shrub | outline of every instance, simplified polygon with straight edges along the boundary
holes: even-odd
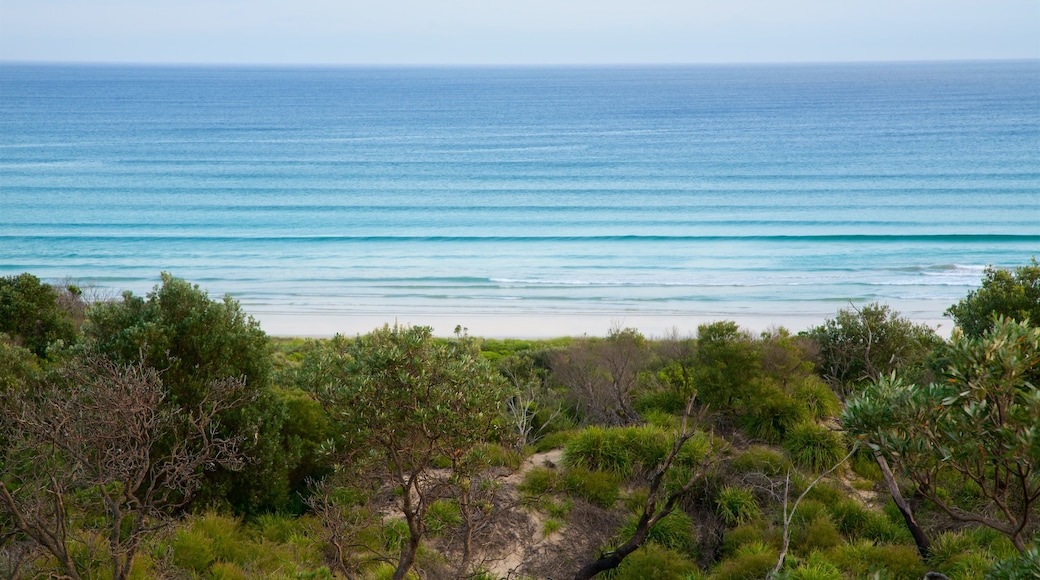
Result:
[[[538,439],[534,446],[535,453],[543,453],[564,447],[574,437],[576,432],[573,430],[563,430],[547,434]]]
[[[673,445],[675,436],[669,430],[650,425],[634,427],[617,427],[613,428],[589,427],[580,432],[567,443],[564,454],[564,463],[571,466],[579,466],[594,470],[607,471],[625,479],[651,472],[662,461]],[[676,467],[688,466],[699,462],[708,449],[707,436],[692,437],[685,445],[676,460]]]
[[[914,546],[896,545],[876,545],[867,540],[861,540],[855,543],[839,546],[827,552],[829,561],[845,573],[847,577],[860,578],[871,577],[874,572],[883,573],[885,578],[916,580],[925,575],[926,569]]]
[[[542,533],[544,538],[548,538],[562,528],[564,524],[560,520],[553,518],[546,518],[543,523],[543,529]]]
[[[807,420],[809,415],[801,403],[776,388],[770,387],[763,390],[759,395],[748,400],[745,411],[738,419],[739,424],[750,437],[772,443],[777,443],[785,439],[789,431],[797,425]]]
[[[555,489],[558,483],[559,473],[555,470],[540,466],[535,466],[525,473],[522,481],[518,486],[518,491],[531,496],[538,496],[543,495]]]
[[[760,542],[745,545],[736,551],[733,557],[722,562],[715,570],[712,576],[713,580],[758,580],[766,577],[775,565],[779,555],[779,551]]]
[[[844,580],[840,570],[831,563],[824,561],[811,561],[800,565],[788,575],[790,580]]]
[[[997,563],[986,575],[987,580],[1021,580],[1034,579],[1040,577],[1040,548],[1033,546],[1024,553],[1007,559]]]
[[[841,537],[834,523],[825,515],[821,515],[808,522],[798,535],[797,540],[796,547],[804,551],[808,551],[831,548],[841,543]]]
[[[796,465],[818,472],[823,471],[833,466],[840,461],[845,454],[845,450],[839,435],[821,426],[811,423],[803,423],[793,428],[789,433],[783,445],[789,456]]]
[[[729,525],[734,525],[746,523],[760,516],[761,511],[752,492],[744,488],[733,486],[725,486],[716,497],[716,506],[718,515]]]
[[[841,405],[838,398],[830,387],[815,377],[808,377],[794,387],[792,397],[802,405],[812,419],[821,420],[835,416],[841,411]]]
[[[693,535],[694,525],[690,517],[684,512],[676,510],[659,522],[649,530],[647,537],[648,541],[688,555],[694,547],[694,539]],[[640,514],[636,513],[629,518],[619,531],[618,535],[623,538],[632,537],[638,522]]]
[[[75,331],[73,319],[70,313],[62,308],[59,301],[60,295],[51,285],[42,283],[38,278],[28,273],[15,276],[0,277],[0,332],[7,333],[21,345],[39,357],[46,357],[48,346],[55,341],[62,341],[69,344],[75,340]]]
[[[563,485],[568,492],[584,499],[590,503],[606,508],[613,506],[620,494],[619,486],[621,482],[617,475],[603,471],[595,471],[580,467],[570,467],[563,473]]]
[[[454,527],[461,525],[462,521],[461,511],[455,503],[447,500],[437,500],[430,504],[427,514],[426,522],[427,530],[431,536],[436,536]]]
[[[763,446],[752,446],[735,458],[732,463],[733,469],[739,474],[760,473],[771,477],[785,474],[792,466],[791,462],[782,454],[771,448]]]
[[[697,571],[695,564],[688,559],[680,552],[658,544],[648,543],[627,557],[611,576],[615,580],[641,580],[652,577],[656,580],[684,580],[689,575]]]
[[[205,573],[214,561],[215,557],[208,538],[203,533],[191,529],[180,530],[175,534],[172,546],[173,550],[173,562],[179,567],[200,574]]]

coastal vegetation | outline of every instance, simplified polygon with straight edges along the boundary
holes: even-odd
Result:
[[[648,338],[633,328],[614,328],[607,336],[528,340],[484,340],[458,328],[452,338],[435,337],[427,327],[386,326],[361,336],[314,340],[269,337],[232,298],[211,299],[201,287],[167,274],[148,295],[91,301],[73,283],[47,284],[28,273],[0,279],[0,572],[4,577],[131,578],[581,578],[748,579],[935,578],[1034,578],[1040,575],[1040,327],[1040,271],[1035,260],[1017,269],[987,269],[980,287],[947,310],[958,326],[947,340],[880,304],[850,305],[819,326],[794,335],[781,327],[755,336],[730,320],[704,324],[691,333]]]

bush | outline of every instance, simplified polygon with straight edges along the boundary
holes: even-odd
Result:
[[[789,580],[844,580],[840,570],[831,563],[824,561],[817,561],[815,562],[807,562],[799,566],[789,574]]]
[[[867,540],[861,540],[856,543],[839,546],[827,552],[829,561],[845,573],[847,577],[860,578],[870,577],[876,572],[885,574],[881,577],[897,580],[919,580],[927,570],[914,547],[902,545],[876,545]]]
[[[834,523],[825,515],[821,515],[808,522],[803,529],[798,532],[796,539],[796,547],[803,551],[810,551],[830,548],[841,544],[841,537]]]
[[[761,511],[752,492],[744,488],[733,486],[725,486],[716,497],[716,506],[718,515],[729,525],[734,525],[746,523],[760,516]]]
[[[821,426],[811,423],[802,423],[791,430],[783,444],[785,450],[796,465],[818,472],[831,468],[841,460],[845,454],[845,450],[839,435]]]
[[[523,479],[517,488],[520,492],[530,496],[540,496],[552,491],[556,488],[558,483],[559,473],[555,470],[540,466],[535,466],[525,473]]]
[[[807,420],[809,416],[803,404],[774,387],[769,387],[747,401],[745,412],[740,415],[738,419],[739,424],[750,437],[772,443],[777,443],[785,439],[789,431],[797,425]]]
[[[841,411],[841,403],[831,388],[820,380],[814,377],[809,377],[796,385],[792,393],[792,397],[801,404],[811,418],[815,420],[821,420],[836,416]]]
[[[733,557],[722,562],[715,570],[712,576],[713,580],[759,580],[766,577],[775,565],[779,555],[779,551],[762,543],[754,543],[743,546],[737,550]]]
[[[15,276],[0,277],[0,333],[7,333],[19,344],[41,358],[47,357],[48,345],[59,340],[70,345],[76,337],[73,319],[70,313],[61,307],[59,292],[49,284],[42,283],[40,279],[28,273]]]
[[[606,471],[625,479],[651,472],[662,462],[674,443],[675,435],[666,429],[650,425],[634,427],[617,427],[613,428],[591,427],[582,430],[567,443],[563,460],[566,465],[583,467],[593,470]],[[694,465],[702,459],[708,448],[707,436],[692,437],[684,446],[675,462],[676,467]]]
[[[426,528],[431,536],[436,536],[443,533],[447,530],[455,527],[461,525],[462,521],[461,512],[458,506],[452,502],[447,500],[437,500],[430,504],[427,514],[426,523]]]
[[[1024,553],[999,562],[986,574],[987,580],[1026,580],[1040,577],[1040,548],[1033,546]]]
[[[739,474],[760,473],[771,477],[785,474],[791,468],[792,464],[785,456],[771,448],[763,446],[752,446],[732,460],[732,468]]]
[[[690,517],[684,512],[676,510],[656,524],[648,532],[647,541],[684,554],[690,554],[694,546],[694,524]],[[619,537],[626,538],[633,536],[640,514],[632,514],[618,533]]]
[[[684,580],[689,575],[697,571],[697,567],[680,552],[658,544],[648,543],[628,556],[610,577],[616,580],[641,580],[652,577],[656,580]]]
[[[566,469],[563,475],[563,486],[570,493],[600,507],[609,508],[614,505],[620,494],[619,486],[621,482],[617,475],[603,471],[595,471],[580,467],[571,467]]]

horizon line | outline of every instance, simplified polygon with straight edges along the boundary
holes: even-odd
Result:
[[[211,61],[115,61],[5,59],[0,57],[0,66],[10,65],[19,66],[111,66],[142,67],[287,68],[517,68],[583,68],[638,67],[753,66],[800,66],[906,64],[930,64],[1034,62],[1040,64],[1040,56],[1029,57],[969,58],[928,58],[843,60],[725,61],[673,61],[589,62],[369,62],[315,62]]]

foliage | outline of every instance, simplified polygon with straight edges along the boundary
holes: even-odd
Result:
[[[435,487],[451,484],[447,479],[434,477],[431,470],[437,457],[448,458],[456,475],[473,449],[495,433],[506,386],[502,378],[479,353],[474,340],[463,335],[448,341],[435,340],[429,327],[386,326],[352,341],[337,340],[313,352],[301,363],[301,379],[327,411],[340,436],[336,448],[343,466],[373,466],[396,487],[410,537],[402,548],[394,578],[404,577],[411,567],[427,527],[426,517]]]
[[[566,468],[562,476],[562,486],[570,493],[600,507],[609,508],[615,504],[620,494],[620,480],[617,475],[609,472],[593,470],[579,466]]]
[[[175,408],[189,409],[205,398],[208,387],[212,382],[232,378],[243,380],[250,395],[250,404],[220,414],[221,435],[241,438],[243,452],[251,459],[239,473],[219,470],[211,474],[199,500],[209,503],[223,499],[242,512],[254,512],[266,507],[274,510],[285,504],[290,494],[289,472],[295,468],[300,456],[300,449],[286,448],[280,434],[287,412],[281,400],[270,391],[272,363],[268,339],[256,321],[242,311],[239,304],[228,296],[214,301],[200,287],[163,272],[162,284],[142,298],[125,291],[122,300],[93,305],[83,329],[87,348],[123,364],[140,363],[162,372],[163,382],[169,392],[168,404]],[[266,485],[256,486],[256,481],[263,481]]]
[[[1018,556],[997,563],[986,575],[986,580],[1028,580],[1040,577],[1040,548],[1033,546]]]
[[[791,429],[783,443],[784,448],[788,455],[797,466],[819,472],[831,467],[841,460],[846,451],[842,443],[840,435],[822,426],[809,422],[798,425]]]
[[[941,342],[932,329],[924,325],[915,324],[893,311],[886,305],[871,303],[860,308],[840,309],[835,318],[826,320],[823,325],[811,329],[805,334],[817,342],[821,362],[819,371],[832,387],[845,397],[855,393],[860,384],[889,374],[897,369],[910,380],[917,381],[929,377],[928,359],[931,353]]]
[[[647,542],[657,544],[676,551],[680,553],[689,555],[694,547],[694,524],[692,520],[684,511],[674,511],[650,529],[647,536]],[[620,537],[628,537],[634,534],[639,522],[639,514],[632,514],[619,531]]]
[[[743,545],[737,549],[733,557],[724,561],[718,565],[711,576],[712,580],[758,580],[767,577],[777,561],[778,554],[777,550],[760,542]]]
[[[758,473],[771,477],[782,475],[791,468],[791,462],[782,454],[770,447],[756,445],[748,448],[734,458],[731,464],[734,470],[741,474]]]
[[[650,577],[660,580],[686,580],[688,576],[697,570],[695,564],[685,557],[682,551],[663,545],[655,543],[649,543],[631,555],[608,577],[614,580],[640,580]]]
[[[61,306],[61,293],[51,285],[42,283],[38,278],[28,273],[0,278],[0,333],[7,333],[19,344],[41,358],[46,358],[49,345],[57,341],[72,344],[75,339],[75,329],[72,314]]]
[[[1040,502],[1040,428],[1040,388],[1024,379],[1040,362],[1040,329],[1003,319],[977,339],[956,334],[944,353],[949,363],[943,382],[917,387],[904,384],[899,378],[884,378],[869,386],[861,396],[849,402],[843,417],[846,428],[885,456],[918,486],[919,491],[953,518],[977,522],[1006,534],[1021,552],[1025,550],[1025,539]],[[949,471],[975,483],[991,509],[980,510],[952,504],[935,485]]]
[[[648,341],[633,328],[612,329],[606,339],[586,339],[576,342],[568,348],[556,353],[551,364],[554,379],[564,386],[567,398],[585,423],[618,426],[631,424],[639,420],[633,402],[641,374],[646,370],[651,354]]]
[[[649,475],[658,466],[668,453],[674,441],[674,435],[663,428],[646,425],[637,427],[618,427],[614,428],[590,427],[581,431],[567,443],[564,453],[564,462],[569,465],[586,467],[590,469],[608,471],[624,478]],[[686,442],[677,457],[676,465],[690,467],[703,460],[708,451],[709,441],[706,434],[698,433]]]
[[[754,342],[750,334],[741,330],[734,321],[721,321],[699,326],[694,377],[699,402],[722,413],[732,413],[753,397],[755,383],[754,379],[761,364],[759,354],[754,347]]]
[[[0,423],[0,432],[8,444],[4,450],[5,473],[0,479],[0,512],[11,518],[16,528],[53,555],[63,573],[76,579],[83,570],[74,560],[72,546],[82,540],[68,524],[74,510],[95,515],[84,524],[88,535],[92,528],[109,539],[107,547],[113,579],[127,578],[142,541],[153,530],[168,523],[172,514],[199,488],[204,470],[219,466],[237,468],[242,462],[235,440],[219,435],[216,418],[220,412],[245,402],[243,382],[234,380],[211,383],[206,396],[193,408],[180,412],[163,404],[168,393],[155,370],[141,365],[124,367],[99,358],[71,363],[62,369],[61,380],[50,380],[32,393],[16,393]]]
[[[946,314],[952,317],[959,328],[969,337],[979,337],[992,328],[996,317],[1010,318],[1021,322],[1030,321],[1034,325],[1040,325],[1040,266],[1034,256],[1030,264],[1010,270],[990,267],[986,268],[980,288],[972,291],[963,299],[947,309]]]
[[[715,501],[717,514],[729,525],[736,525],[749,522],[761,515],[761,510],[751,490],[735,486],[725,486],[718,494]]]
[[[751,438],[772,443],[778,443],[786,438],[789,430],[806,421],[809,416],[804,403],[771,386],[766,386],[745,404],[745,408],[738,418],[738,423]]]

